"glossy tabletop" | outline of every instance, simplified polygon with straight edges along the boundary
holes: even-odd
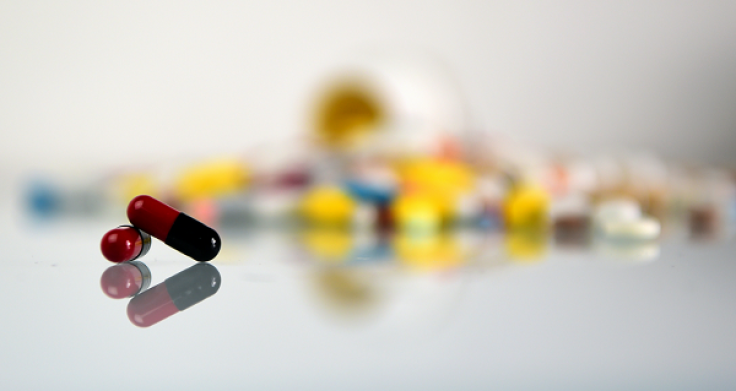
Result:
[[[2,205],[0,241],[4,282],[0,286],[2,320],[0,390],[162,390],[297,389],[301,390],[590,389],[731,389],[736,388],[736,241],[725,238],[694,242],[675,235],[663,238],[660,246],[618,249],[598,245],[579,248],[543,243],[530,257],[509,257],[514,244],[503,236],[470,234],[454,237],[447,247],[473,249],[444,263],[422,261],[421,254],[401,260],[392,251],[352,251],[347,259],[319,259],[309,252],[309,238],[271,230],[222,232],[222,253],[212,262],[222,278],[217,293],[145,329],[132,324],[126,313],[129,299],[114,300],[102,294],[99,277],[110,265],[99,252],[100,237],[121,220],[26,221],[7,198]],[[155,239],[151,251],[141,260],[151,269],[153,287],[196,263]],[[372,239],[351,238],[350,242],[358,248]]]

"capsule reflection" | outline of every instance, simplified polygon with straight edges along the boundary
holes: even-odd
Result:
[[[104,293],[110,298],[117,299],[132,297],[145,290],[150,286],[151,278],[151,273],[149,269],[143,262],[137,261],[129,261],[112,266],[105,270],[102,275],[100,281],[101,287]]]
[[[186,309],[215,294],[221,286],[221,275],[215,267],[207,263],[201,263],[193,266],[167,279],[163,282],[144,292],[132,298],[127,306],[127,313],[130,320],[134,325],[141,327],[148,327],[161,321],[178,312]]]

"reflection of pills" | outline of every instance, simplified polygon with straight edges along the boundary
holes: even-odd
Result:
[[[123,263],[109,267],[102,275],[100,281],[101,287],[104,293],[111,298],[116,299],[120,299],[133,296],[146,289],[150,286],[151,276],[150,270],[144,263],[137,261]]]
[[[135,297],[129,302],[127,311],[130,321],[138,327],[148,327],[178,312],[186,309],[213,295],[218,291],[221,284],[221,276],[215,267],[207,263],[202,263],[191,267],[167,279],[163,282]]]
[[[599,240],[595,242],[595,251],[604,256],[622,260],[648,262],[656,260],[660,254],[660,245],[656,242],[648,241],[619,241]]]
[[[600,231],[606,236],[612,239],[631,240],[652,240],[657,238],[662,230],[660,224],[656,219],[646,217],[634,220],[616,220],[600,222],[598,226]]]
[[[149,250],[151,245],[151,238],[149,234],[135,227],[128,225],[123,225],[107,232],[103,237],[100,245],[103,256],[110,261],[117,263],[129,261],[139,258],[146,254]]]
[[[541,231],[534,231],[515,230],[506,232],[505,239],[505,244],[506,252],[510,259],[519,263],[530,263],[539,262],[544,260],[544,256],[547,250],[547,236]]]

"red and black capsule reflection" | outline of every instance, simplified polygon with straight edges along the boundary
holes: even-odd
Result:
[[[202,263],[193,266],[167,279],[163,282],[144,292],[132,298],[127,306],[127,314],[132,323],[140,327],[148,327],[161,321],[178,312],[186,309],[215,294],[221,285],[221,275],[215,267],[207,263]]]

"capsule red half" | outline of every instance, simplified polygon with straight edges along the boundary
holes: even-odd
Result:
[[[116,263],[130,261],[141,257],[149,251],[151,244],[151,238],[149,234],[135,227],[127,225],[123,225],[109,231],[103,236],[100,246],[103,256],[110,261]]]
[[[171,247],[200,262],[205,262],[214,258],[219,252],[221,245],[220,237],[214,229],[154,198],[146,195],[141,195],[134,198],[128,206],[127,213],[129,220],[133,225],[161,240]]]

